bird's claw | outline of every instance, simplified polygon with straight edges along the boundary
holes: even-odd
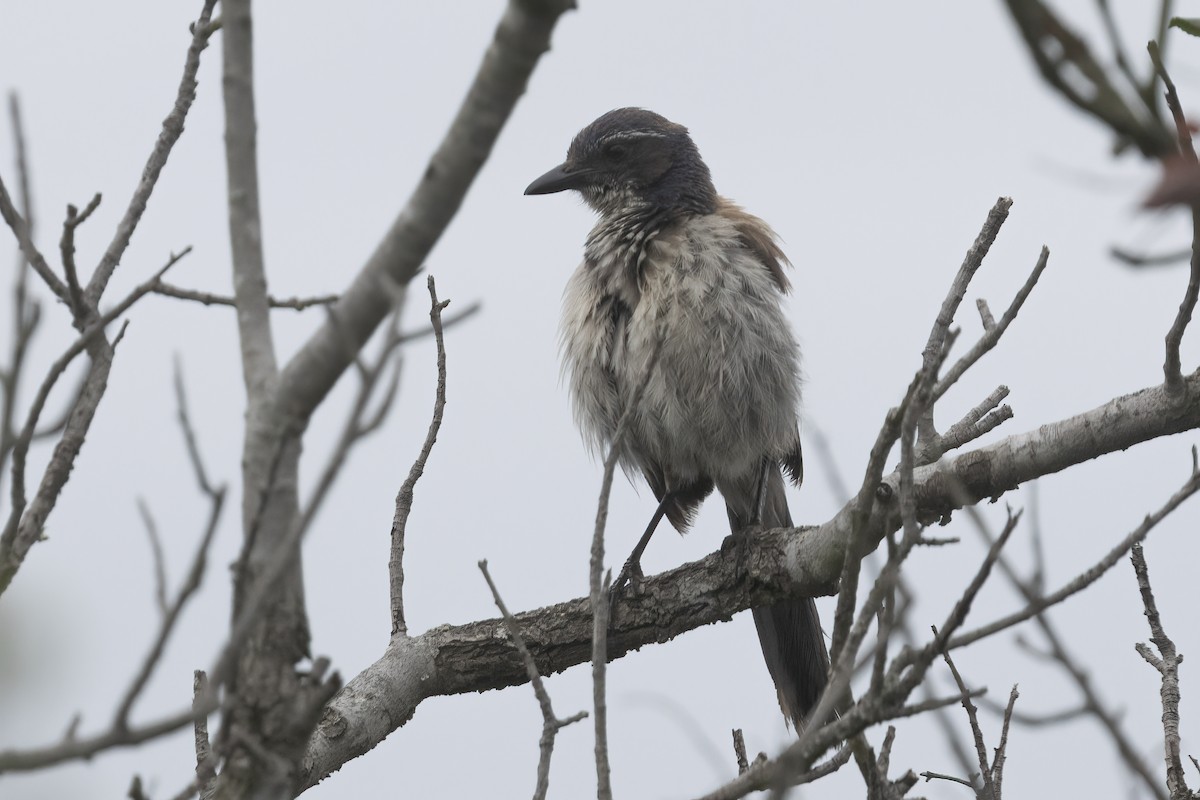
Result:
[[[630,589],[631,594],[638,594],[644,577],[639,561],[629,560],[626,561],[617,577],[610,586],[609,592],[610,614],[611,619],[617,602],[625,593],[626,588]]]
[[[759,525],[750,525],[726,536],[721,545],[721,553],[724,558],[732,556],[735,560],[735,573],[739,579],[747,573],[747,565],[753,537],[763,529]]]

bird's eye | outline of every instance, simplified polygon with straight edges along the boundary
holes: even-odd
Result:
[[[627,153],[627,149],[626,146],[618,143],[613,143],[606,146],[604,150],[606,156],[613,159],[618,160],[624,158]]]

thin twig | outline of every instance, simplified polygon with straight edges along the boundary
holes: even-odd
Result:
[[[934,400],[941,398],[958,379],[985,354],[995,347],[1001,337],[1015,319],[1027,299],[1030,295],[1048,264],[1049,250],[1044,245],[1032,271],[998,322],[991,326],[985,326],[984,333],[972,348],[948,369],[933,391]]]
[[[1034,618],[1049,647],[1048,651],[1036,650],[1018,637],[1018,645],[1040,658],[1054,662],[1063,669],[1076,685],[1084,699],[1084,709],[1101,723],[1111,738],[1121,758],[1125,761],[1131,772],[1141,778],[1154,797],[1165,798],[1162,788],[1122,729],[1118,717],[1110,711],[1092,684],[1089,674],[1080,664],[1079,660],[1068,652],[1065,644],[1046,614],[1038,613]],[[1039,600],[1035,581],[1022,579],[1006,558],[998,562],[1001,570],[1028,604]],[[981,515],[971,509],[968,514],[986,543],[991,543],[993,537]],[[1034,541],[1041,537],[1040,531],[1034,531]],[[1035,575],[1043,568],[1035,567]]]
[[[1143,541],[1152,529],[1186,500],[1200,490],[1200,472],[1194,471],[1180,489],[1159,509],[1146,517],[1144,521],[1094,565],[1054,592],[1036,598],[1019,611],[988,624],[953,637],[947,645],[951,650],[966,646],[1031,618],[1088,587],[1102,576],[1126,554],[1134,544]]]
[[[1189,260],[1192,254],[1191,248],[1170,252],[1155,254],[1145,254],[1135,253],[1113,245],[1109,252],[1112,257],[1128,266],[1136,268],[1173,266]]]
[[[194,723],[194,748],[196,759],[196,775],[194,784],[201,800],[207,800],[212,796],[216,777],[215,763],[208,732],[207,716],[203,711],[203,699],[209,695],[207,676],[204,670],[194,670],[193,695],[193,710],[196,715]]]
[[[438,301],[434,279],[431,274],[426,281],[431,300],[430,318],[437,346],[437,386],[432,419],[421,449],[398,493],[395,504],[395,512],[391,533],[391,552],[389,560],[389,571],[390,601],[393,636],[408,634],[403,604],[403,589],[404,579],[403,564],[404,544],[407,521],[412,508],[414,487],[422,474],[441,425],[446,401],[446,353],[444,343],[441,314],[450,301]]]
[[[196,95],[197,84],[196,80],[202,51],[206,48],[212,35],[219,28],[210,20],[217,0],[205,0],[200,16],[191,26],[192,40],[186,55],[184,70],[172,110],[164,120],[161,130],[123,217],[118,224],[114,237],[97,266],[88,285],[85,296],[89,305],[96,306],[134,233],[173,147],[183,132],[185,119]]]
[[[81,213],[74,205],[68,205],[60,243],[60,250],[69,293],[69,306],[75,319],[77,327],[83,327],[93,310],[87,306],[79,281],[75,257],[75,232],[97,209],[101,201],[101,194],[97,193]]]
[[[124,695],[114,717],[113,728],[119,730],[127,729],[129,712],[152,675],[184,606],[201,585],[207,562],[207,553],[217,530],[226,491],[221,486],[213,496],[208,521],[184,583],[180,588],[172,604],[163,617],[156,638],[144,659],[142,666]]]
[[[135,745],[161,737],[193,723],[198,715],[211,713],[219,706],[211,694],[200,706],[200,712],[190,707],[141,726],[121,729],[111,727],[103,733],[94,736],[65,738],[57,744],[25,750],[0,750],[0,773],[32,771],[68,761],[91,758],[100,753],[119,747]]]
[[[1003,771],[1007,756],[1008,735],[1014,712],[1015,704],[1019,696],[1018,685],[1014,684],[1004,713],[1000,741],[995,751],[992,766],[992,780],[997,798],[1002,797],[1002,787]]]
[[[955,682],[961,694],[963,707],[968,716],[985,791],[985,800],[1001,800],[993,782],[992,769],[989,763],[987,750],[982,731],[978,720],[977,709],[969,697],[969,691],[962,677],[954,663],[948,651],[944,651],[942,655],[953,676]],[[935,638],[939,636],[936,626],[932,628]]]
[[[597,791],[599,800],[611,800],[612,796],[607,740],[606,667],[608,658],[607,637],[610,608],[609,595],[611,572],[604,578],[604,538],[611,489],[616,466],[621,457],[628,428],[657,365],[664,339],[663,331],[658,330],[653,349],[633,394],[622,412],[606,457],[590,552],[589,569],[589,595],[593,617],[592,658],[593,702],[593,715],[595,738],[595,759],[597,771]]]
[[[1147,49],[1155,70],[1164,85],[1167,104],[1175,125],[1179,152],[1188,160],[1193,162],[1197,161],[1197,154],[1192,139],[1192,132],[1182,108],[1176,88],[1167,71],[1163,62],[1157,41],[1151,40],[1147,45]]]
[[[549,695],[545,688],[536,664],[526,645],[515,620],[505,605],[493,580],[488,571],[486,559],[477,563],[492,593],[495,603],[500,611],[507,631],[526,668],[533,689],[543,716],[543,729],[539,744],[540,751],[534,800],[543,800],[548,790],[549,767],[556,735],[559,729],[587,717],[586,711],[579,712],[565,719],[560,719],[555,716]]]
[[[236,307],[237,301],[230,296],[179,287],[172,284],[163,283],[154,290],[157,295],[198,302],[206,306],[217,305]],[[316,306],[329,305],[337,301],[338,296],[331,294],[305,298],[297,297],[279,299],[268,295],[267,301],[270,308],[277,309],[289,309],[300,311]]]
[[[1131,558],[1151,635],[1151,640],[1159,652],[1158,657],[1142,642],[1136,646],[1140,655],[1161,674],[1160,692],[1168,792],[1172,800],[1189,800],[1194,797],[1186,782],[1181,757],[1179,702],[1180,694],[1178,667],[1183,658],[1177,651],[1174,643],[1165,632],[1149,580],[1148,570],[1141,544],[1135,544],[1131,549]]]
[[[104,337],[104,328],[148,293],[167,271],[190,251],[189,246],[170,259],[151,279],[138,286],[112,309],[87,326],[76,341],[50,368],[38,391],[12,452],[11,510],[0,538],[0,595],[7,588],[33,544],[40,539],[46,521],[66,483],[105,391],[116,345],[124,333],[124,326],[110,345]],[[69,414],[67,423],[50,463],[44,473],[36,495],[26,508],[25,485],[25,459],[48,395],[71,361],[84,350],[88,350],[91,362],[80,393]]]
[[[165,617],[168,612],[166,593],[166,586],[167,582],[163,550],[156,522],[144,498],[138,497],[136,503],[150,542],[153,560],[155,584],[155,600],[161,617]]]
[[[739,774],[746,772],[750,768],[743,731],[739,728],[732,730],[732,735],[735,758]]]

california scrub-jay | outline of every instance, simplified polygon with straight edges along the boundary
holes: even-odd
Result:
[[[716,193],[710,174],[686,128],[648,110],[627,108],[610,111],[583,129],[572,141],[565,161],[530,184],[525,195],[577,190],[600,218],[586,241],[583,261],[566,285],[561,329],[562,353],[577,423],[593,448],[611,446],[622,413],[644,380],[646,385],[619,444],[621,465],[643,475],[661,504],[629,564],[635,569],[643,547],[663,514],[683,534],[714,485],[722,494],[735,537],[754,527],[791,527],[782,473],[799,486],[803,470],[799,433],[800,351],[780,303],[790,286],[783,267],[788,264],[769,225]],[[799,729],[818,700],[827,679],[828,657],[813,599],[799,598],[752,610],[763,651],[784,715]],[[657,362],[650,372],[646,368],[658,347]]]

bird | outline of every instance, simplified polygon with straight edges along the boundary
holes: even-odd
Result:
[[[629,475],[642,475],[660,504],[614,588],[619,590],[630,573],[640,574],[640,555],[664,515],[681,534],[687,532],[703,502],[715,488],[724,499],[733,539],[742,541],[756,529],[792,526],[783,477],[798,487],[804,478],[800,435],[801,351],[781,303],[790,288],[787,260],[771,227],[716,192],[710,172],[687,128],[645,108],[620,108],[605,113],[582,129],[570,143],[565,161],[529,184],[526,196],[574,190],[599,217],[584,246],[584,259],[566,283],[560,329],[562,365],[576,421],[590,450],[611,448],[623,413],[630,408],[625,434],[616,443],[619,462]],[[786,722],[801,731],[828,681],[829,658],[813,598],[803,596],[752,610],[764,657]]]

